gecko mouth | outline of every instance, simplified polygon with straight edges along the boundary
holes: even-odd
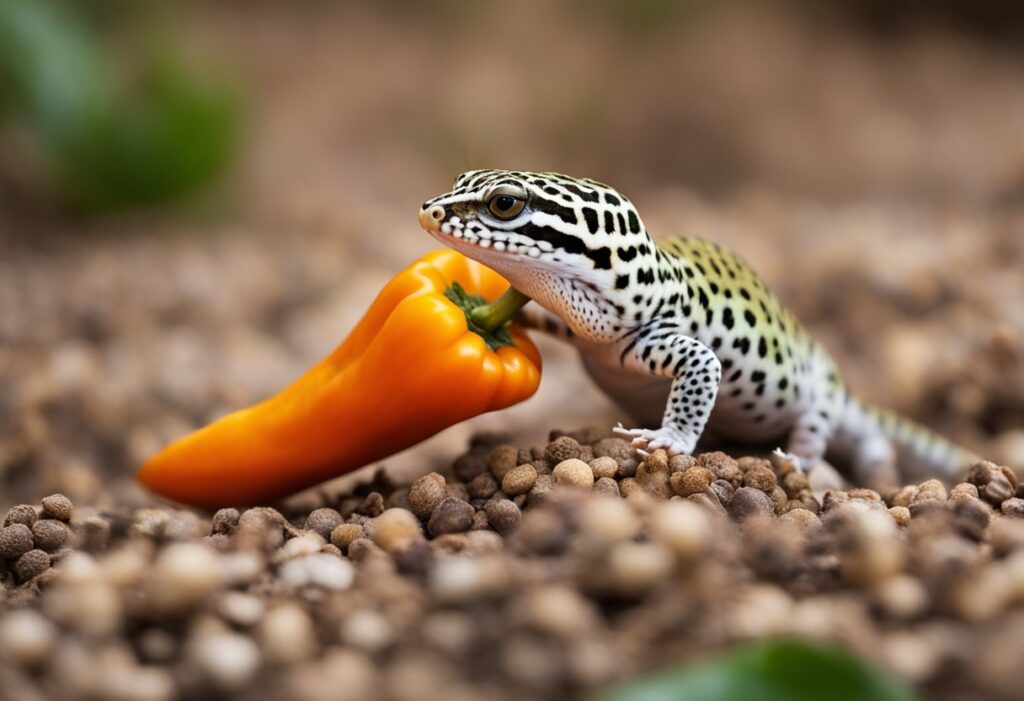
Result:
[[[456,248],[465,245],[501,253],[539,257],[542,251],[539,245],[517,233],[490,230],[482,228],[460,220],[456,217],[445,219],[442,207],[439,218],[432,207],[420,211],[419,218],[421,226],[431,235],[443,243]]]

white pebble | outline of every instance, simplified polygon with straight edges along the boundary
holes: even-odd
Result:
[[[165,548],[158,556],[153,566],[150,582],[150,590],[154,605],[160,610],[167,613],[183,612],[199,604],[220,587],[224,579],[218,556],[211,548],[194,543],[176,543]]]
[[[378,612],[367,609],[359,609],[346,618],[341,627],[341,639],[348,645],[372,653],[382,650],[390,645],[394,639],[392,627],[388,619]]]
[[[483,558],[451,557],[438,562],[432,571],[430,577],[430,588],[439,599],[448,602],[463,602],[472,600],[496,591],[500,591],[506,583],[506,572],[503,562],[495,558]]]
[[[682,558],[687,558],[701,551],[710,539],[712,531],[710,519],[704,509],[689,501],[678,500],[664,502],[656,508],[650,519],[650,529],[652,537],[666,546]]]
[[[236,691],[250,683],[262,662],[258,646],[249,637],[229,632],[221,632],[200,636],[192,645],[192,658],[208,679],[218,688],[223,691]]]
[[[236,591],[228,591],[222,596],[218,606],[218,610],[222,617],[228,621],[237,625],[248,626],[256,624],[264,615],[266,608],[264,602],[256,596]]]
[[[313,623],[308,614],[298,605],[291,603],[285,603],[270,610],[260,623],[258,636],[265,655],[269,661],[284,663],[296,662],[314,655],[316,646],[316,637]]]
[[[57,638],[57,632],[52,623],[34,610],[23,609],[9,612],[0,621],[0,656],[24,667],[33,667],[45,661],[53,649]]]
[[[353,583],[355,572],[351,563],[336,556],[324,553],[316,553],[291,559],[281,566],[279,575],[282,582],[294,586],[316,585],[327,589],[340,591],[348,589]]]

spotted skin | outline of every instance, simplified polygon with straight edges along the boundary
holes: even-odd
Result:
[[[715,243],[684,236],[654,243],[633,204],[624,195],[596,181],[557,174],[480,169],[459,175],[450,191],[423,203],[419,221],[433,237],[498,271],[542,308],[526,307],[522,314],[524,323],[575,344],[589,375],[645,428],[617,429],[643,450],[665,448],[674,453],[691,454],[706,429],[733,440],[752,442],[785,440],[786,450],[805,470],[815,466],[830,449],[848,462],[857,480],[871,484],[896,483],[896,447],[915,465],[952,476],[975,457],[909,422],[862,405],[845,389],[831,359],[743,260]]]

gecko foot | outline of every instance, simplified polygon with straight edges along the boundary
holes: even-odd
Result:
[[[777,469],[786,464],[792,465],[795,471],[805,473],[809,471],[809,467],[805,460],[793,453],[784,451],[780,448],[776,448],[773,452],[771,456],[772,461]]]
[[[664,426],[657,429],[628,429],[619,424],[612,429],[615,433],[632,439],[631,444],[642,455],[646,456],[652,451],[659,449],[665,449],[670,455],[691,454],[693,450],[695,441],[689,439],[679,431]]]

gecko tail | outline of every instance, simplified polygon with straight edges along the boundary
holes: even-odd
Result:
[[[963,477],[971,466],[983,459],[977,454],[896,413],[863,403],[855,398],[850,398],[836,435],[854,457],[854,461],[869,461],[888,452],[888,460],[894,458],[900,473],[904,477],[928,479],[936,476],[949,483]],[[865,466],[855,466],[860,472]]]

